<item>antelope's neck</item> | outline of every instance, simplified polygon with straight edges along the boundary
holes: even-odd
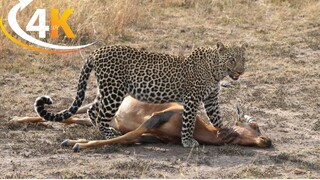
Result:
[[[222,145],[223,144],[231,143],[238,137],[238,133],[237,133],[231,128],[219,128],[221,129],[216,128],[211,125],[206,125],[204,130],[198,131],[194,133],[194,138],[200,142],[204,144]]]

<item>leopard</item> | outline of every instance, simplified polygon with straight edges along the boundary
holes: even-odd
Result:
[[[106,139],[114,138],[120,135],[118,131],[111,127],[110,123],[114,117],[124,97],[129,95],[141,101],[151,103],[162,103],[177,102],[183,104],[181,138],[181,142],[184,147],[192,147],[200,145],[193,137],[193,132],[195,128],[195,117],[198,110],[202,107],[205,109],[212,125],[216,127],[221,127],[221,118],[218,98],[219,94],[219,82],[227,76],[234,80],[238,80],[240,76],[245,72],[245,64],[247,60],[246,53],[248,46],[246,42],[239,45],[231,44],[225,44],[219,41],[212,47],[202,47],[196,48],[187,56],[177,56],[164,53],[151,52],[144,49],[140,49],[122,45],[112,45],[99,48],[89,55],[82,68],[77,88],[76,96],[69,108],[57,113],[49,112],[44,105],[51,105],[53,102],[49,96],[42,96],[37,98],[34,105],[35,110],[39,116],[48,121],[60,122],[69,118],[76,113],[84,100],[87,87],[87,82],[92,71],[94,71],[98,87],[97,100],[88,111],[93,122]]]

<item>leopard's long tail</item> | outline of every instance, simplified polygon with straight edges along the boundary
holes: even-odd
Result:
[[[45,109],[44,105],[47,104],[49,105],[53,103],[52,99],[48,96],[38,97],[35,102],[34,107],[39,116],[48,121],[53,121],[60,122],[64,120],[69,118],[76,113],[78,109],[82,104],[83,101],[85,97],[85,93],[88,79],[93,68],[92,57],[90,56],[86,61],[82,69],[77,89],[77,94],[71,106],[67,109],[57,114],[49,112]]]

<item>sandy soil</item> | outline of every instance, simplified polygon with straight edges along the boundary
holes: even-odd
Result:
[[[222,4],[220,10],[214,9],[199,12],[199,7],[189,7],[177,5],[163,6],[143,25],[139,24],[128,27],[125,34],[116,36],[111,40],[100,42],[94,47],[83,52],[64,56],[39,54],[10,44],[1,50],[0,59],[0,158],[1,178],[320,178],[320,61],[320,21],[316,9],[320,4],[313,1],[311,5],[303,4],[291,4],[285,1],[274,3],[267,1],[236,1],[234,5]],[[67,107],[72,101],[75,94],[77,81],[83,61],[91,50],[107,44],[124,44],[159,52],[188,55],[194,47],[205,46],[214,46],[218,40],[225,42],[239,42],[244,41],[249,42],[247,72],[237,81],[226,78],[234,87],[222,90],[220,98],[222,114],[227,126],[231,124],[235,104],[240,101],[246,113],[256,117],[263,132],[270,136],[273,141],[273,147],[268,149],[230,145],[218,146],[201,146],[196,149],[184,148],[178,145],[166,144],[157,144],[122,146],[112,146],[75,153],[70,149],[61,148],[59,144],[65,139],[70,138],[102,139],[95,127],[86,127],[74,125],[68,126],[57,123],[33,124],[13,124],[9,122],[15,116],[34,116],[33,103],[37,96],[49,95],[55,100],[52,111],[59,111]],[[92,75],[84,104],[91,102],[95,96],[96,86]]]

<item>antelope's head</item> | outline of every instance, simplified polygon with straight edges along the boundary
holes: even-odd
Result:
[[[231,128],[238,134],[237,138],[234,139],[232,143],[235,144],[250,146],[256,146],[265,148],[270,147],[272,146],[272,142],[270,138],[264,134],[262,134],[257,123],[255,118],[250,116],[245,115],[244,116],[242,111],[238,105],[237,108],[237,116],[235,125]]]

